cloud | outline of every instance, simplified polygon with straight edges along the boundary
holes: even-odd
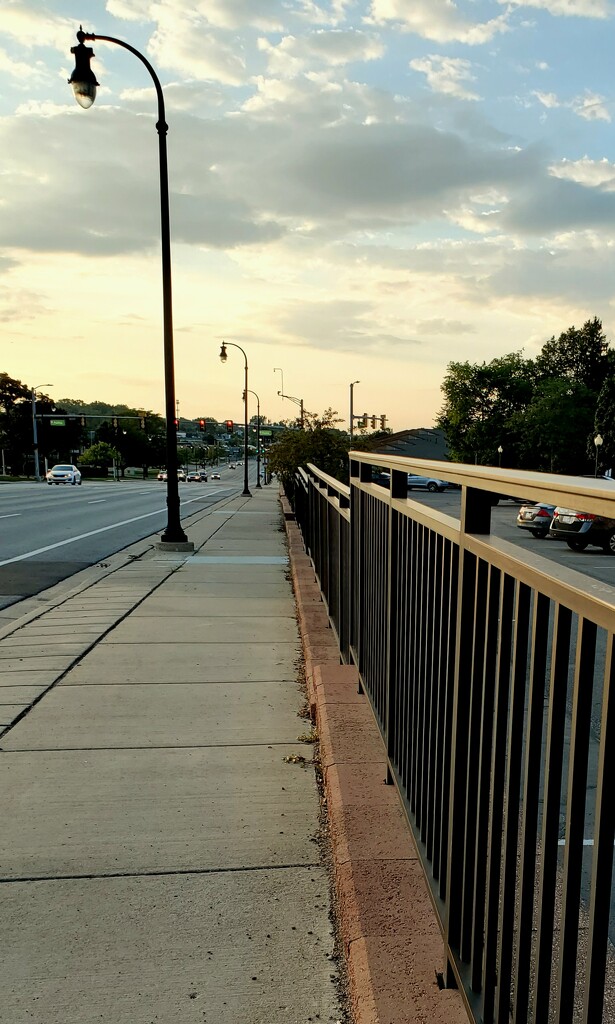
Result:
[[[529,8],[546,11],[553,16],[578,17],[600,19],[605,19],[611,16],[614,10],[612,0],[514,0],[514,8]],[[511,0],[498,0],[499,4],[509,6]]]
[[[476,327],[470,323],[440,318],[434,318],[426,320],[421,320],[417,321],[415,330],[420,334],[429,336],[448,335],[472,334],[476,332]]]
[[[364,301],[331,300],[298,302],[279,311],[275,316],[279,330],[288,342],[326,350],[345,351],[357,353],[364,349],[376,351],[386,345],[418,344],[415,338],[382,332],[380,315],[372,303]]]
[[[587,91],[584,95],[576,97],[569,101],[562,100],[553,92],[546,93],[539,91],[533,91],[532,95],[536,97],[541,105],[548,109],[565,108],[571,110],[578,116],[588,121],[602,120],[610,123],[611,116],[605,104],[604,97]]]
[[[181,17],[167,5],[158,11],[157,26],[149,42],[149,52],[159,68],[180,72],[185,76],[219,82],[225,85],[236,86],[244,84],[248,78],[245,57],[236,40],[222,38],[220,34],[212,32],[196,11],[185,12]]]
[[[179,22],[185,19],[191,24],[196,24],[200,21],[213,27],[234,30],[250,27],[271,31],[282,31],[279,0],[193,0],[188,10],[184,0],[107,0],[107,11],[116,17],[134,21],[150,20],[168,24],[175,20]]]
[[[508,31],[509,11],[485,22],[474,22],[461,15],[454,0],[372,0],[369,20],[376,24],[397,23],[403,31],[412,32],[422,37],[440,43],[460,42],[469,45],[483,45],[502,33]]]
[[[542,105],[548,109],[554,109],[560,107],[562,104],[555,93],[546,93],[538,91],[535,91],[531,94],[534,95]]]
[[[269,74],[276,76],[291,78],[308,69],[313,71],[320,67],[340,67],[351,62],[375,60],[383,56],[385,49],[383,43],[376,35],[354,30],[348,31],[320,31],[300,37],[286,35],[277,43],[273,44],[263,37],[259,41],[259,48],[267,57]]]
[[[550,174],[556,177],[573,181],[585,186],[594,188],[604,187],[610,190],[615,189],[615,166],[605,158],[601,160],[593,160],[586,157],[576,161],[572,161],[565,159],[558,163],[550,165],[548,169]]]
[[[452,58],[439,55],[430,55],[424,58],[417,58],[410,61],[410,67],[414,70],[425,74],[429,86],[433,91],[465,100],[476,100],[480,98],[478,94],[467,89],[464,83],[475,81],[472,71],[472,63],[462,58]]]
[[[611,117],[604,104],[604,97],[586,91],[585,95],[574,98],[570,105],[571,109],[580,117],[589,121],[598,120],[611,121]]]

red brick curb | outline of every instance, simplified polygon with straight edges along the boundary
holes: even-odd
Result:
[[[359,694],[356,668],[340,664],[339,647],[329,623],[310,559],[306,556],[301,536],[286,498],[282,497],[299,625],[304,653],[308,698],[318,731],[329,821],[340,929],[346,955],[352,1011],[356,1024],[469,1024],[459,991],[439,989],[436,975],[444,969],[443,941],[413,838],[395,786],[385,786],[387,755],[366,696]]]

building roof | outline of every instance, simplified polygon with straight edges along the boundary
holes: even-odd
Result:
[[[450,461],[450,457],[445,435],[441,429],[431,428],[415,428],[394,433],[384,438],[382,437],[368,445],[368,450],[385,455],[397,455],[409,457]]]

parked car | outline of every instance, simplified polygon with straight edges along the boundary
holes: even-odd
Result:
[[[556,506],[548,535],[554,539],[565,541],[572,550],[582,551],[590,545],[600,547],[608,554],[615,554],[615,518],[607,517],[580,511],[561,506]],[[597,477],[603,481],[615,486],[615,480],[610,473]],[[597,478],[593,476],[586,477],[592,479]]]
[[[81,477],[81,473],[76,466],[67,464],[57,464],[46,472],[46,480],[49,485],[64,483],[74,485],[81,485],[82,481]]]
[[[425,489],[431,492],[440,492],[448,488],[448,483],[440,479],[427,476],[423,476],[412,474],[408,474],[408,490],[417,489]]]
[[[540,539],[544,539],[548,536],[550,527],[553,517],[555,506],[547,503],[539,502],[531,502],[521,506],[517,516],[516,523],[518,527],[529,530],[533,536]]]
[[[571,550],[582,551],[590,545],[600,547],[607,553],[615,555],[615,519],[578,511],[563,507],[557,506],[554,512],[549,534],[553,539],[565,541]]]

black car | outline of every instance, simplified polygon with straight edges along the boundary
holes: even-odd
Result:
[[[554,539],[565,541],[570,549],[577,551],[582,551],[590,545],[601,547],[606,553],[615,554],[615,519],[556,506],[548,535]]]

